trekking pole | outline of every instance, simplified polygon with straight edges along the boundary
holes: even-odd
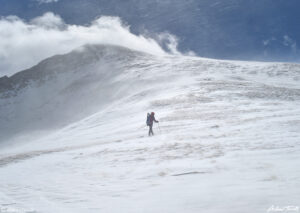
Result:
[[[161,130],[159,125],[159,121],[157,124],[158,124],[158,128],[161,135]]]

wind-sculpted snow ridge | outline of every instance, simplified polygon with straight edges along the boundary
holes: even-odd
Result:
[[[224,61],[193,57],[173,56],[155,56],[116,46],[89,45],[67,54],[45,60],[35,67],[3,81],[14,80],[13,89],[1,92],[0,131],[4,133],[0,155],[0,209],[11,209],[26,212],[142,212],[232,212],[265,212],[274,205],[284,208],[286,204],[298,207],[300,194],[300,174],[297,169],[300,153],[300,65],[280,63],[262,63],[235,61]],[[146,112],[155,111],[159,124],[154,126],[155,137],[147,137]]]
[[[0,130],[10,135],[17,133],[24,130],[47,130],[47,128],[53,128],[60,127],[67,124],[71,121],[77,120],[96,111],[112,99],[121,95],[123,91],[119,91],[122,85],[126,86],[127,82],[113,82],[113,79],[124,71],[126,64],[145,56],[145,53],[137,52],[121,47],[105,45],[87,45],[68,54],[55,56],[45,60],[32,68],[18,73],[9,78],[5,77],[1,78],[0,95],[1,117]],[[0,138],[6,136],[3,133]]]

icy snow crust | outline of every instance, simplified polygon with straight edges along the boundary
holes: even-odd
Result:
[[[160,212],[186,212],[190,213],[209,212],[231,212],[241,213],[266,212],[270,206],[300,206],[300,172],[298,168],[300,155],[300,66],[294,64],[223,61],[181,56],[154,56],[120,47],[98,45],[85,47],[67,54],[47,59],[28,71],[39,73],[39,79],[33,79],[25,70],[12,90],[0,93],[0,132],[0,212],[64,212],[113,212],[147,213]],[[154,126],[155,137],[147,137],[146,112],[155,111],[160,124]]]

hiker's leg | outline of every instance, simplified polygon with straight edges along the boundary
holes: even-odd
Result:
[[[149,137],[152,133],[153,136],[153,132],[152,127],[154,126],[150,125],[149,128],[150,126],[149,133]]]

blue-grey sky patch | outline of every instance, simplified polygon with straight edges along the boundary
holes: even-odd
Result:
[[[121,18],[124,22],[129,24],[133,33],[137,35],[146,33],[151,36],[162,32],[166,32],[176,36],[179,42],[178,49],[182,52],[187,52],[191,51],[202,57],[225,59],[244,60],[275,61],[280,61],[299,62],[300,52],[295,50],[300,41],[300,25],[298,24],[300,17],[298,9],[300,6],[300,0],[275,0],[253,1],[231,0],[222,1],[218,0],[190,0],[186,1],[178,0],[110,0],[57,0],[0,0],[0,16],[5,17],[10,15],[14,15],[29,21],[48,12],[58,14],[67,24],[86,26],[98,17],[105,16],[116,16]],[[294,41],[291,43],[284,39],[285,34]]]

